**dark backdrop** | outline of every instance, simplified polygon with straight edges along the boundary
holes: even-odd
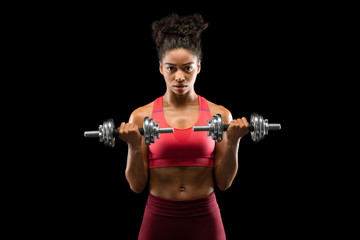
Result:
[[[95,237],[99,239],[136,239],[140,227],[148,193],[136,194],[131,191],[125,178],[127,147],[125,143],[117,141],[115,148],[109,149],[94,139],[84,139],[83,132],[87,130],[95,130],[104,119],[113,118],[117,126],[128,119],[133,110],[150,102],[166,92],[164,81],[158,70],[158,61],[151,33],[151,22],[174,12],[181,14],[201,13],[210,26],[203,34],[203,53],[202,70],[198,76],[195,89],[198,94],[213,102],[224,106],[230,110],[234,118],[245,116],[249,119],[251,113],[258,112],[270,121],[282,123],[282,131],[272,132],[261,142],[253,143],[249,135],[241,140],[239,152],[239,171],[230,189],[223,192],[215,189],[228,239],[253,238],[266,236],[287,239],[297,236],[304,236],[316,226],[317,212],[308,217],[313,194],[307,187],[309,172],[304,172],[306,161],[306,142],[299,143],[295,135],[299,133],[294,121],[296,117],[308,113],[308,108],[303,99],[311,93],[305,91],[303,85],[309,82],[309,72],[314,66],[308,56],[317,41],[312,21],[314,17],[312,7],[290,5],[244,5],[230,6],[210,4],[198,6],[188,3],[174,6],[158,5],[122,6],[93,5],[89,4],[51,7],[39,21],[44,23],[46,56],[51,56],[46,64],[52,91],[47,92],[47,96],[55,100],[51,101],[50,108],[55,110],[51,118],[60,129],[57,137],[63,139],[53,144],[56,149],[47,156],[49,160],[46,173],[49,181],[42,179],[41,184],[46,195],[45,220],[49,219],[47,226],[51,235],[72,236],[80,238]]]

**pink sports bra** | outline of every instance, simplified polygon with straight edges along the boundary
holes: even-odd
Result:
[[[215,146],[215,142],[212,138],[207,136],[207,132],[193,132],[192,127],[185,129],[180,129],[174,128],[174,133],[166,134],[161,134],[160,139],[157,139],[154,143],[149,146],[149,153],[148,157],[149,161],[149,168],[154,168],[176,166],[200,166],[213,167],[214,154]],[[155,100],[151,117],[154,119],[155,123],[159,123],[159,127],[171,127],[166,122],[163,111],[163,97],[161,96]],[[206,99],[198,95],[199,105],[199,114],[198,119],[195,125],[207,125],[207,120],[211,119],[210,111]]]

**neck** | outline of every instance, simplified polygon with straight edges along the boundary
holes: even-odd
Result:
[[[194,90],[191,90],[185,94],[181,95],[175,94],[174,92],[167,90],[167,91],[163,97],[163,100],[164,104],[169,105],[171,105],[177,107],[184,107],[190,104],[197,104],[198,102],[198,96],[195,92]]]

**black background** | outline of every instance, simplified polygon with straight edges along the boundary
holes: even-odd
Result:
[[[46,90],[40,96],[49,103],[43,109],[49,122],[58,127],[54,139],[43,139],[51,145],[43,160],[34,163],[40,168],[35,173],[37,194],[33,197],[38,207],[29,211],[40,216],[43,220],[32,231],[41,228],[44,236],[69,236],[81,238],[94,237],[100,239],[136,239],[140,227],[148,193],[135,194],[131,191],[125,178],[127,145],[117,140],[115,148],[109,149],[94,139],[85,139],[82,134],[87,130],[95,130],[105,119],[113,118],[116,125],[128,120],[132,111],[164,94],[166,89],[162,75],[158,72],[158,62],[155,47],[151,35],[151,23],[173,12],[180,14],[201,13],[210,26],[203,34],[203,55],[202,68],[195,85],[196,93],[230,110],[234,118],[249,117],[254,112],[260,113],[271,122],[281,123],[283,130],[271,133],[262,141],[254,144],[248,135],[241,140],[239,152],[239,171],[230,189],[223,192],[215,189],[228,239],[246,239],[266,236],[284,239],[307,235],[314,230],[319,229],[319,221],[324,217],[317,184],[311,180],[316,168],[309,157],[312,144],[299,124],[309,114],[316,103],[309,103],[315,89],[309,86],[317,86],[318,77],[314,70],[319,67],[318,60],[322,52],[320,35],[326,25],[318,14],[319,9],[310,5],[227,5],[207,4],[198,6],[193,3],[158,3],[121,6],[84,4],[73,5],[45,6],[46,10],[38,15],[34,14],[34,40],[41,50],[38,54],[43,64],[41,78],[45,79]]]

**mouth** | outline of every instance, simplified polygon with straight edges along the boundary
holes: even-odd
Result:
[[[183,89],[187,88],[188,85],[184,85],[178,84],[179,85],[174,85],[172,86],[178,90],[185,90]]]

